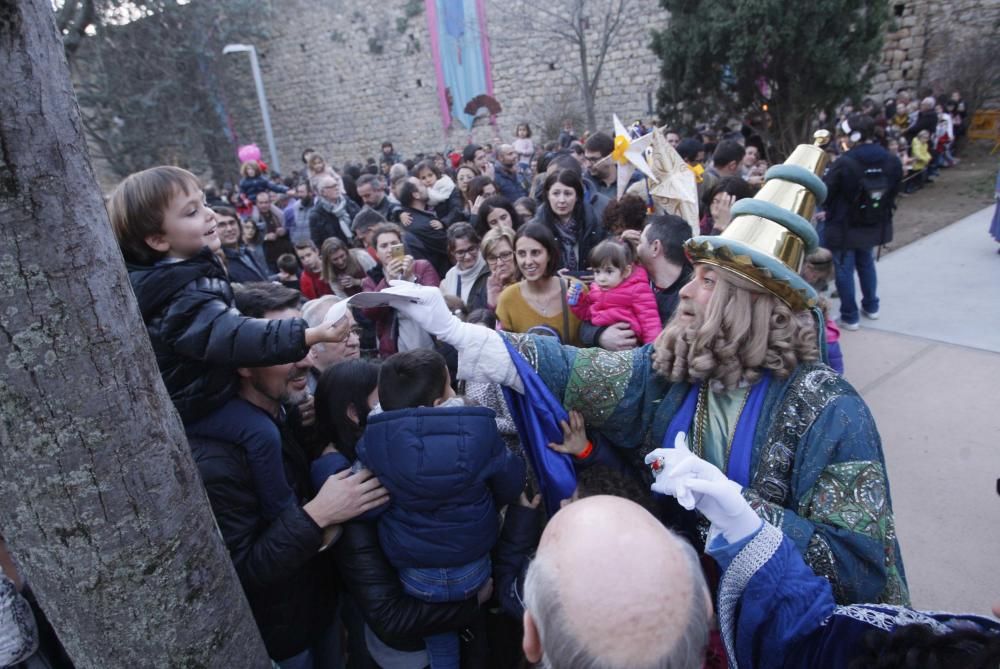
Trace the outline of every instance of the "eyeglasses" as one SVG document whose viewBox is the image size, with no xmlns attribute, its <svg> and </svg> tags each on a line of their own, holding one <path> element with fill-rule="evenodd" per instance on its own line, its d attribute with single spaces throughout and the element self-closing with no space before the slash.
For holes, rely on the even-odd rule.
<svg viewBox="0 0 1000 669">
<path fill-rule="evenodd" d="M 477 254 L 479 250 L 479 246 L 471 246 L 461 250 L 457 249 L 453 250 L 453 254 L 456 258 L 467 257 L 473 257 Z"/>
<path fill-rule="evenodd" d="M 495 264 L 499 262 L 508 262 L 513 258 L 514 254 L 512 251 L 508 251 L 495 255 L 487 256 L 486 259 L 488 264 Z"/>
</svg>

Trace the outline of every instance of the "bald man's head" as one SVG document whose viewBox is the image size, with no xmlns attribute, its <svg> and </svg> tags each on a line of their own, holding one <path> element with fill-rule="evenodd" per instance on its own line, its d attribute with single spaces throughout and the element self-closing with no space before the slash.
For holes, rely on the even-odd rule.
<svg viewBox="0 0 1000 669">
<path fill-rule="evenodd" d="M 674 535 L 637 504 L 618 497 L 596 496 L 569 505 L 558 513 L 547 526 L 525 581 L 525 629 L 524 648 L 529 660 L 536 662 L 543 653 L 546 665 L 555 669 L 596 667 L 641 669 L 701 667 L 709 633 L 710 601 L 695 551 L 686 542 Z"/>
</svg>

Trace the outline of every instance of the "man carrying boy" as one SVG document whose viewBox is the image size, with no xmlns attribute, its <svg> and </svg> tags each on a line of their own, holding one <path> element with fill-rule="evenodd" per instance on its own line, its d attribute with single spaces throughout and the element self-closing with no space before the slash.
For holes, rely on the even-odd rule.
<svg viewBox="0 0 1000 669">
<path fill-rule="evenodd" d="M 331 529 L 386 501 L 386 491 L 369 472 L 331 477 L 315 493 L 310 484 L 308 458 L 285 416 L 285 407 L 297 405 L 306 398 L 310 357 L 293 362 L 263 367 L 239 367 L 238 400 L 273 426 L 280 455 L 279 467 L 294 493 L 296 503 L 286 506 L 276 518 L 267 518 L 251 469 L 240 445 L 223 436 L 193 436 L 189 442 L 217 521 L 269 653 L 282 666 L 315 666 L 295 663 L 316 659 L 328 642 L 337 602 L 332 565 L 321 550 L 331 537 L 323 528 Z M 237 291 L 236 305 L 242 313 L 264 319 L 299 318 L 297 292 L 267 283 L 247 285 Z"/>
</svg>

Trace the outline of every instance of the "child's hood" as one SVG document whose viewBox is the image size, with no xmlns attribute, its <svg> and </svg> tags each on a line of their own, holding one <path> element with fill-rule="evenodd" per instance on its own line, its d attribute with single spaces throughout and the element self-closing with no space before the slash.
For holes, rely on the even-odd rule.
<svg viewBox="0 0 1000 669">
<path fill-rule="evenodd" d="M 458 406 L 429 407 L 388 411 L 369 416 L 364 435 L 358 445 L 358 458 L 378 476 L 386 478 L 383 482 L 390 490 L 403 488 L 410 492 L 426 490 L 429 496 L 456 494 L 474 482 L 484 480 L 498 437 L 495 411 L 482 407 Z"/>
<path fill-rule="evenodd" d="M 129 279 L 138 302 L 144 322 L 159 312 L 165 304 L 171 300 L 176 293 L 191 282 L 203 277 L 225 279 L 225 274 L 214 254 L 207 247 L 190 259 L 174 262 L 162 262 L 152 265 L 142 265 L 128 264 Z"/>
</svg>

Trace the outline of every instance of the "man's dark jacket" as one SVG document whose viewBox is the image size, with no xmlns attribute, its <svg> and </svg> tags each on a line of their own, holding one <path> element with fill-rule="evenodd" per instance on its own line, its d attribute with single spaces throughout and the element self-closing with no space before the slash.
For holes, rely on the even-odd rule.
<svg viewBox="0 0 1000 669">
<path fill-rule="evenodd" d="M 353 246 L 353 241 L 344 234 L 338 216 L 326 210 L 317 203 L 309 212 L 308 220 L 311 239 L 316 245 L 318 249 L 322 249 L 323 242 L 330 237 L 336 237 L 345 243 L 349 248 Z M 350 198 L 344 197 L 348 216 L 352 223 L 361 208 Z"/>
<path fill-rule="evenodd" d="M 277 365 L 301 360 L 309 351 L 305 343 L 306 322 L 299 318 L 276 320 L 246 318 L 235 308 L 232 288 L 219 259 L 206 247 L 192 259 L 175 262 L 163 262 L 150 266 L 129 264 L 129 278 L 148 332 L 161 375 L 171 398 L 185 423 L 200 419 L 235 396 L 238 383 L 235 368 L 244 366 Z"/>
<path fill-rule="evenodd" d="M 877 226 L 859 225 L 856 206 L 861 196 L 864 169 L 881 167 L 888 180 L 889 188 L 883 198 L 883 205 L 891 212 L 895 206 L 895 202 L 902 176 L 902 167 L 899 159 L 878 144 L 864 143 L 855 147 L 840 157 L 831 165 L 824 178 L 829 192 L 825 201 L 826 219 L 822 245 L 832 250 L 872 248 L 892 241 L 892 217 L 890 213 L 885 224 Z"/>
<path fill-rule="evenodd" d="M 261 267 L 251 253 L 241 244 L 238 250 L 230 248 L 223 248 L 227 263 L 228 276 L 231 283 L 267 282 L 269 278 L 265 268 Z"/>
<path fill-rule="evenodd" d="M 189 439 L 192 454 L 205 486 L 213 512 L 270 657 L 276 660 L 288 659 L 314 644 L 333 620 L 337 599 L 332 560 L 327 552 L 319 553 L 323 538 L 323 531 L 300 506 L 313 496 L 306 454 L 284 421 L 278 421 L 285 476 L 299 503 L 289 505 L 271 522 L 263 517 L 244 449 L 236 444 L 199 437 Z"/>
</svg>

